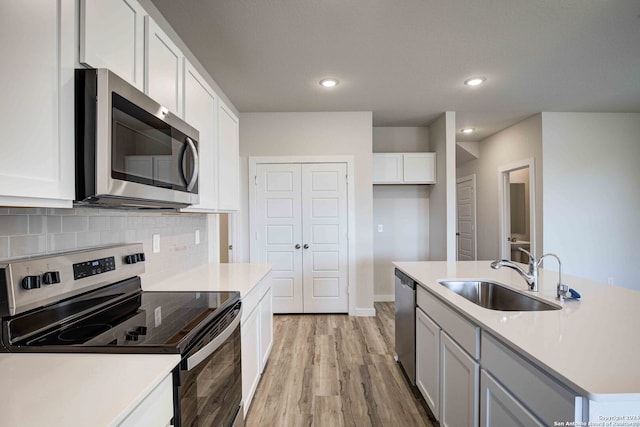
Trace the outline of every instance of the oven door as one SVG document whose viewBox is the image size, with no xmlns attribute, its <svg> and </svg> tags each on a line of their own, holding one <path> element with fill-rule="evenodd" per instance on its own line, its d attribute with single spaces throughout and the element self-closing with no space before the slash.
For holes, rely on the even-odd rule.
<svg viewBox="0 0 640 427">
<path fill-rule="evenodd" d="M 176 374 L 179 378 L 176 396 L 177 405 L 174 424 L 181 427 L 243 426 L 241 364 L 241 346 L 240 323 L 242 311 L 240 302 L 210 326 L 201 340 L 190 350 L 183 357 Z"/>
</svg>

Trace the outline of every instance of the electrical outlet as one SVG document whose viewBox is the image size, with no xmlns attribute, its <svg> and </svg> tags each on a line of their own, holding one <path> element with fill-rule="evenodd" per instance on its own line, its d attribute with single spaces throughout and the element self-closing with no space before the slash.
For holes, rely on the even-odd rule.
<svg viewBox="0 0 640 427">
<path fill-rule="evenodd" d="M 383 231 L 383 224 L 378 224 L 377 227 L 377 231 L 380 233 L 384 232 Z"/>
<path fill-rule="evenodd" d="M 154 309 L 154 319 L 155 327 L 156 327 L 160 326 L 162 322 L 161 307 L 162 306 L 159 306 Z"/>
<path fill-rule="evenodd" d="M 152 252 L 155 253 L 159 253 L 160 251 L 160 235 L 158 234 L 153 234 L 152 237 Z"/>
<path fill-rule="evenodd" d="M 200 230 L 196 228 L 194 236 L 195 245 L 199 245 L 200 243 Z"/>
<path fill-rule="evenodd" d="M 607 281 L 607 282 L 609 285 L 613 285 L 614 283 L 614 277 L 609 277 Z"/>
</svg>

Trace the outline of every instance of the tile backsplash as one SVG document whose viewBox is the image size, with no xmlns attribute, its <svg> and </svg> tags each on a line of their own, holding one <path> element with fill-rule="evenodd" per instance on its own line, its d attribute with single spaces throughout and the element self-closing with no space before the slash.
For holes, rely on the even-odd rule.
<svg viewBox="0 0 640 427">
<path fill-rule="evenodd" d="M 56 209 L 34 208 L 0 208 L 0 261 L 4 260 L 120 243 L 143 243 L 146 256 L 144 282 L 154 277 L 163 278 L 194 267 L 207 262 L 207 223 L 205 214 L 187 214 L 145 211 L 133 211 L 90 208 Z M 160 235 L 160 253 L 152 253 L 152 237 L 155 233 Z M 199 230 L 201 244 L 195 245 L 195 230 Z"/>
</svg>

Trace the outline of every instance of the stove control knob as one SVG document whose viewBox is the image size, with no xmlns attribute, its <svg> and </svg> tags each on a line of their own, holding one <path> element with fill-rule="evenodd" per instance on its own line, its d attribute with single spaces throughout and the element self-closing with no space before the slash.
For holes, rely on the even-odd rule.
<svg viewBox="0 0 640 427">
<path fill-rule="evenodd" d="M 137 255 L 136 253 L 137 261 L 140 262 L 144 262 L 146 260 L 145 255 L 144 253 L 138 253 Z"/>
<path fill-rule="evenodd" d="M 36 289 L 41 287 L 40 276 L 27 276 L 22 279 L 22 285 L 23 289 L 28 290 Z"/>
<path fill-rule="evenodd" d="M 43 284 L 48 285 L 60 283 L 60 273 L 57 271 L 51 271 L 43 274 L 42 278 Z"/>
<path fill-rule="evenodd" d="M 132 254 L 134 255 L 126 255 L 124 258 L 125 263 L 128 264 L 134 264 L 138 262 L 138 258 L 136 254 Z"/>
</svg>

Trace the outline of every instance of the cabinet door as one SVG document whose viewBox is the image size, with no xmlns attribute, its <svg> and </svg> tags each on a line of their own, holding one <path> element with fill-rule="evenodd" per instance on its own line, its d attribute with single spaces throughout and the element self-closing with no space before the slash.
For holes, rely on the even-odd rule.
<svg viewBox="0 0 640 427">
<path fill-rule="evenodd" d="M 239 210 L 239 120 L 231 110 L 223 103 L 219 101 L 218 118 L 219 170 L 219 209 L 226 211 L 235 211 Z"/>
<path fill-rule="evenodd" d="M 260 363 L 259 350 L 260 328 L 260 310 L 256 308 L 243 322 L 241 326 L 241 353 L 242 358 L 241 362 L 242 374 L 242 391 L 244 406 L 244 416 L 246 416 L 248 410 L 255 391 L 260 378 Z"/>
<path fill-rule="evenodd" d="M 170 374 L 153 390 L 144 399 L 118 426 L 121 427 L 150 427 L 166 425 L 173 419 L 173 385 L 172 374 Z"/>
<path fill-rule="evenodd" d="M 441 363 L 440 376 L 441 394 L 440 422 L 443 427 L 470 426 L 478 426 L 479 408 L 478 390 L 479 384 L 479 365 L 445 333 L 441 330 Z"/>
<path fill-rule="evenodd" d="M 136 0 L 116 0 L 112 1 L 96 0 L 81 0 L 80 5 L 80 62 L 93 68 L 107 68 L 140 90 L 144 89 L 143 79 L 144 75 L 143 65 L 144 55 L 143 49 L 144 39 L 144 18 L 146 14 L 144 10 Z"/>
<path fill-rule="evenodd" d="M 383 184 L 402 183 L 403 177 L 403 159 L 401 153 L 373 153 L 373 166 L 372 171 L 374 184 Z"/>
<path fill-rule="evenodd" d="M 430 183 L 435 183 L 435 153 L 403 153 L 403 181 L 408 184 L 415 183 L 425 184 Z"/>
<path fill-rule="evenodd" d="M 0 71 L 0 80 L 4 83 L 0 100 L 0 114 L 2 118 L 2 140 L 0 150 L 0 206 L 16 206 L 71 207 L 74 196 L 74 84 L 75 46 L 74 35 L 76 7 L 74 0 L 31 0 L 26 2 L 14 1 L 3 1 L 0 14 L 0 56 L 4 59 Z"/>
<path fill-rule="evenodd" d="M 199 175 L 198 184 L 200 203 L 185 210 L 187 211 L 212 211 L 217 209 L 218 205 L 218 151 L 216 129 L 217 118 L 216 109 L 217 97 L 201 76 L 189 62 L 185 60 L 184 79 L 184 120 L 199 131 L 198 149 L 199 159 Z"/>
<path fill-rule="evenodd" d="M 439 404 L 440 380 L 439 376 L 440 364 L 440 329 L 420 308 L 416 308 L 416 384 L 421 393 L 436 419 L 439 419 Z"/>
<path fill-rule="evenodd" d="M 481 370 L 481 419 L 480 423 L 481 427 L 521 426 L 525 427 L 543 426 L 531 413 L 516 400 L 514 396 L 496 382 L 485 370 Z"/>
<path fill-rule="evenodd" d="M 264 370 L 272 347 L 273 339 L 273 317 L 272 294 L 271 288 L 270 287 L 263 297 L 260 303 L 260 373 Z"/>
<path fill-rule="evenodd" d="M 171 40 L 150 17 L 146 15 L 145 48 L 145 92 L 152 98 L 178 116 L 183 117 L 182 105 L 183 73 L 183 54 Z"/>
</svg>

